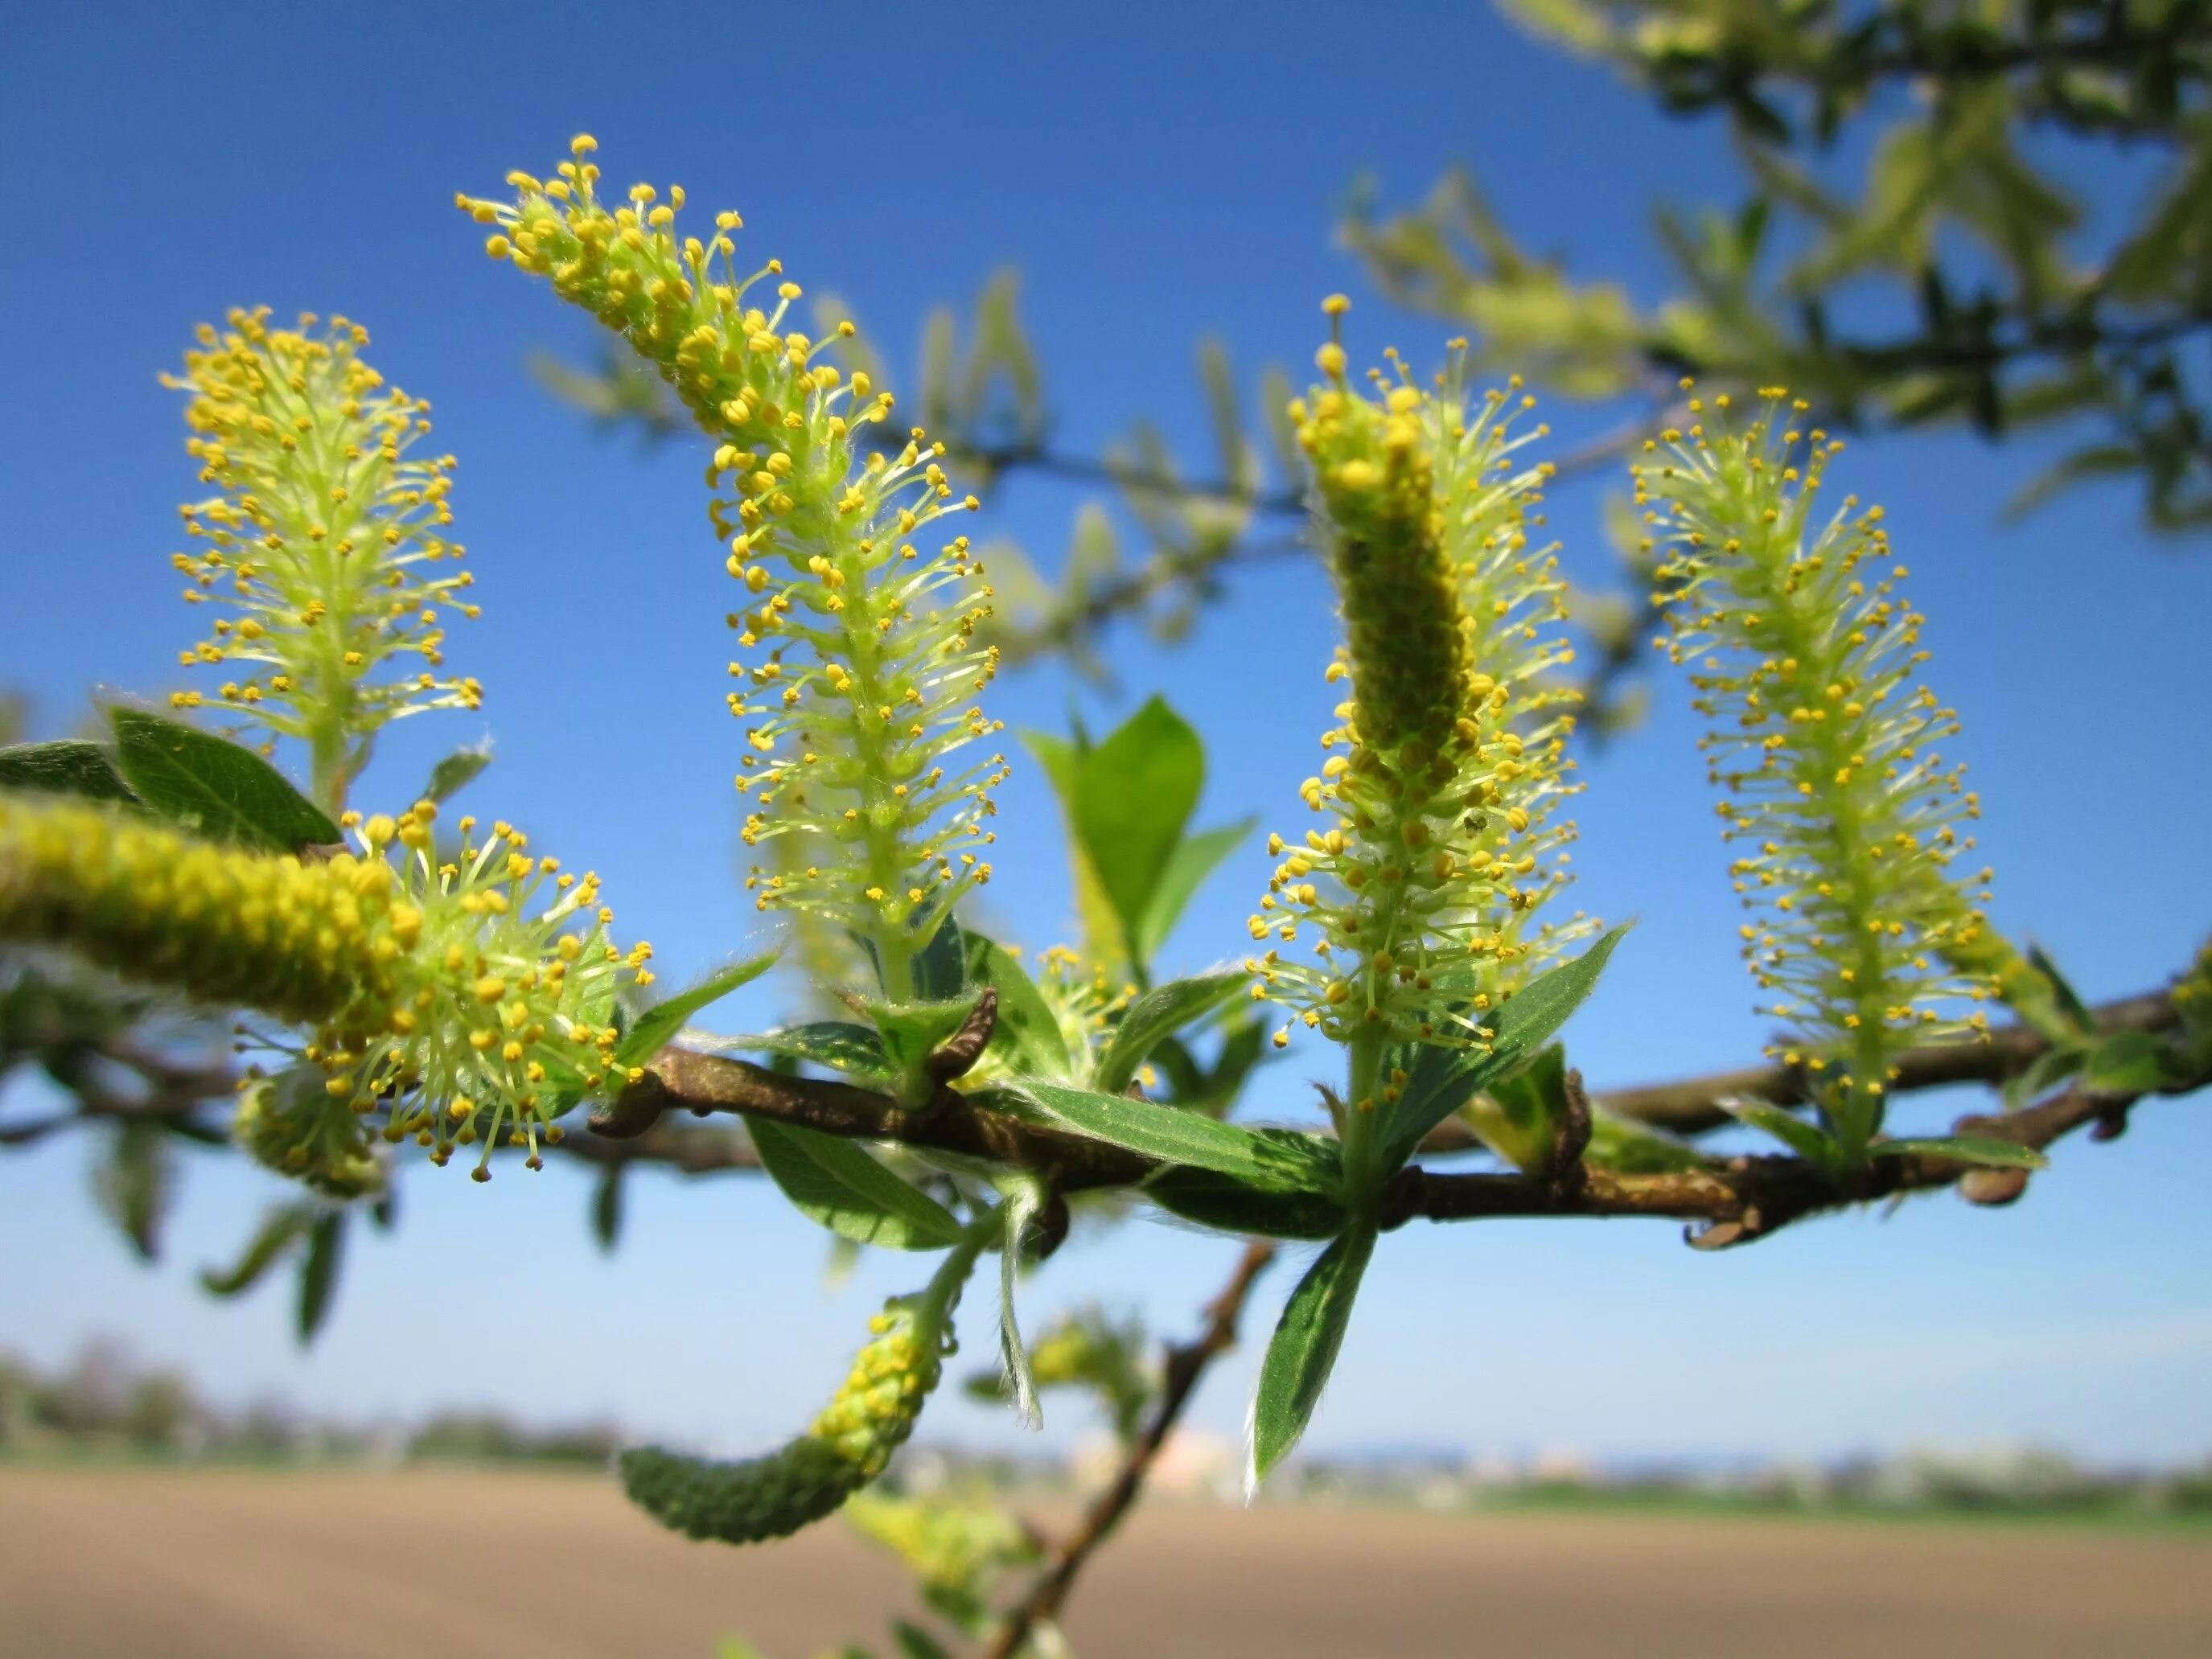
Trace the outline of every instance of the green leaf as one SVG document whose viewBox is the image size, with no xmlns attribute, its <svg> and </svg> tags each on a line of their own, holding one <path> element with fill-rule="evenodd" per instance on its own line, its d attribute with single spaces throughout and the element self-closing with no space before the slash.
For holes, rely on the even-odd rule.
<svg viewBox="0 0 2212 1659">
<path fill-rule="evenodd" d="M 623 1220 L 623 1165 L 611 1164 L 602 1170 L 592 1196 L 591 1219 L 594 1238 L 602 1253 L 611 1254 L 618 1243 Z"/>
<path fill-rule="evenodd" d="M 1162 948 L 1192 896 L 1218 864 L 1253 832 L 1259 820 L 1249 817 L 1233 824 L 1197 833 L 1179 841 L 1169 856 L 1134 932 L 1133 953 L 1138 961 L 1150 963 Z"/>
<path fill-rule="evenodd" d="M 2038 1150 L 1991 1136 L 1960 1135 L 1935 1138 L 1910 1138 L 1878 1141 L 1868 1150 L 1874 1158 L 1926 1156 L 1996 1167 L 2039 1170 L 2048 1167 L 2048 1161 Z"/>
<path fill-rule="evenodd" d="M 960 1224 L 941 1205 L 889 1171 L 857 1143 L 796 1125 L 757 1118 L 748 1120 L 747 1127 L 764 1167 L 785 1195 L 802 1213 L 835 1233 L 856 1243 L 902 1249 L 928 1250 L 949 1248 L 962 1237 Z"/>
<path fill-rule="evenodd" d="M 1149 1054 L 1160 1042 L 1241 996 L 1253 976 L 1242 969 L 1219 969 L 1156 988 L 1138 999 L 1126 1011 L 1100 1059 L 1094 1077 L 1094 1087 L 1103 1094 L 1124 1092 Z"/>
<path fill-rule="evenodd" d="M 492 755 L 489 742 L 457 750 L 439 761 L 434 767 L 420 798 L 440 803 L 447 800 L 476 778 L 491 763 Z"/>
<path fill-rule="evenodd" d="M 311 1343 L 327 1318 L 342 1258 L 346 1213 L 343 1209 L 325 1213 L 315 1219 L 310 1237 L 308 1252 L 300 1272 L 295 1325 L 297 1340 L 303 1346 Z"/>
<path fill-rule="evenodd" d="M 310 1233 L 321 1213 L 320 1207 L 308 1203 L 280 1206 L 267 1212 L 238 1261 L 227 1270 L 202 1269 L 199 1282 L 209 1293 L 223 1298 L 236 1296 L 249 1289 Z"/>
<path fill-rule="evenodd" d="M 0 789 L 59 794 L 94 800 L 135 804 L 137 799 L 118 773 L 112 755 L 106 746 L 79 738 L 0 747 Z"/>
<path fill-rule="evenodd" d="M 175 1180 L 173 1153 L 161 1124 L 151 1119 L 126 1120 L 113 1132 L 94 1170 L 95 1196 L 102 1209 L 121 1230 L 141 1260 L 151 1262 L 158 1258 L 161 1229 L 173 1196 Z"/>
<path fill-rule="evenodd" d="M 927 945 L 914 957 L 911 968 L 915 998 L 925 1001 L 938 1001 L 959 998 L 969 989 L 963 930 L 950 916 L 945 920 Z"/>
<path fill-rule="evenodd" d="M 1043 1206 L 1045 1197 L 1042 1184 L 1025 1176 L 1007 1182 L 1004 1188 L 1000 1268 L 999 1338 L 1000 1361 L 1006 1393 L 1023 1426 L 1034 1431 L 1042 1427 L 1036 1381 L 1028 1350 L 1018 1328 L 1016 1306 L 1016 1288 L 1022 1239 Z"/>
<path fill-rule="evenodd" d="M 2069 1025 L 2077 1033 L 2094 1034 L 2097 1029 L 2095 1017 L 2072 985 L 2041 946 L 2031 944 L 2026 954 L 2030 964 L 2049 983 L 2055 1004 Z"/>
<path fill-rule="evenodd" d="M 1707 1168 L 1713 1162 L 1690 1142 L 1638 1121 L 1620 1116 L 1593 1105 L 1591 1137 L 1584 1154 L 1584 1162 L 1591 1167 L 1629 1174 L 1686 1173 Z"/>
<path fill-rule="evenodd" d="M 1337 1176 L 1334 1146 L 1316 1135 L 1249 1129 L 1155 1103 L 1025 1079 L 1019 1085 L 1051 1120 L 1081 1133 L 1168 1163 L 1213 1170 L 1269 1192 L 1331 1191 Z"/>
<path fill-rule="evenodd" d="M 1336 1239 L 1316 1261 L 1289 1298 L 1263 1359 L 1252 1417 L 1249 1488 L 1255 1490 L 1302 1437 L 1340 1353 L 1362 1275 L 1371 1255 L 1376 1234 L 1371 1226 L 1360 1226 Z"/>
<path fill-rule="evenodd" d="M 1540 1052 L 1534 1060 L 1511 1076 L 1495 1080 L 1468 1103 L 1463 1114 L 1477 1136 L 1491 1152 L 1524 1173 L 1540 1173 L 1551 1165 L 1558 1123 L 1566 1107 L 1564 1048 L 1555 1042 Z"/>
<path fill-rule="evenodd" d="M 1187 1221 L 1225 1232 L 1283 1238 L 1322 1240 L 1334 1238 L 1344 1228 L 1347 1213 L 1340 1200 L 1328 1193 L 1260 1190 L 1207 1170 L 1183 1167 L 1164 1170 L 1145 1184 L 1143 1194 L 1168 1212 Z"/>
<path fill-rule="evenodd" d="M 876 1027 L 902 1099 L 917 1107 L 932 1097 L 933 1085 L 926 1070 L 927 1059 L 959 1030 L 974 1011 L 973 1002 L 966 1000 L 897 1005 L 871 1003 L 862 1005 Z"/>
<path fill-rule="evenodd" d="M 966 935 L 966 973 L 971 986 L 994 988 L 998 996 L 996 1022 L 988 1051 L 1004 1059 L 1010 1070 L 1063 1079 L 1070 1074 L 1070 1059 L 1060 1024 L 1030 976 L 1011 953 L 979 933 Z"/>
<path fill-rule="evenodd" d="M 952 1659 L 948 1650 L 928 1633 L 908 1621 L 900 1620 L 893 1621 L 892 1632 L 899 1646 L 902 1659 Z"/>
<path fill-rule="evenodd" d="M 337 844 L 342 840 L 340 828 L 260 757 L 235 744 L 184 724 L 128 707 L 113 706 L 107 711 L 116 740 L 116 759 L 125 781 L 152 811 L 212 838 L 275 852 L 296 854 L 309 847 Z"/>
<path fill-rule="evenodd" d="M 1823 1168 L 1833 1167 L 1838 1151 L 1830 1136 L 1819 1125 L 1797 1116 L 1778 1106 L 1765 1101 L 1739 1099 L 1721 1101 L 1722 1108 L 1740 1121 L 1765 1132 L 1807 1160 Z"/>
<path fill-rule="evenodd" d="M 1143 921 L 1203 787 L 1204 750 L 1195 731 L 1157 696 L 1081 759 L 1073 793 L 1073 823 L 1134 955 Z"/>
<path fill-rule="evenodd" d="M 1510 1075 L 1546 1045 L 1593 991 L 1611 954 L 1629 927 L 1627 923 L 1608 931 L 1579 957 L 1547 971 L 1505 1001 L 1490 1025 L 1490 1051 L 1419 1045 L 1393 1050 L 1392 1065 L 1408 1073 L 1408 1082 L 1392 1111 L 1382 1147 L 1382 1169 L 1393 1171 L 1412 1156 L 1426 1133 L 1493 1080 Z"/>
<path fill-rule="evenodd" d="M 845 1074 L 870 1080 L 881 1080 L 895 1074 L 882 1039 L 874 1028 L 849 1022 L 820 1020 L 763 1033 L 719 1038 L 711 1046 L 717 1051 L 757 1052 L 786 1056 L 814 1063 Z"/>
<path fill-rule="evenodd" d="M 2106 1037 L 2088 1052 L 2080 1076 L 2082 1085 L 2096 1092 L 2119 1095 L 2141 1094 L 2160 1089 L 2168 1078 L 2165 1046 L 2150 1033 L 2139 1031 L 2121 1031 Z"/>
<path fill-rule="evenodd" d="M 617 1066 L 635 1066 L 646 1063 L 659 1052 L 695 1014 L 763 974 L 775 963 L 778 953 L 772 951 L 717 969 L 690 988 L 641 1012 L 625 1030 L 614 1053 Z"/>
</svg>

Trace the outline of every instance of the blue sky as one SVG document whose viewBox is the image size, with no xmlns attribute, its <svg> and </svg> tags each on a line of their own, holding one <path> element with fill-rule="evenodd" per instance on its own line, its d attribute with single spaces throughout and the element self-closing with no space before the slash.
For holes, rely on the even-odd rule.
<svg viewBox="0 0 2212 1659">
<path fill-rule="evenodd" d="M 523 369 L 531 349 L 589 349 L 589 324 L 483 255 L 451 195 L 552 165 L 573 131 L 595 131 L 611 179 L 680 179 L 700 207 L 740 207 L 751 248 L 849 301 L 890 365 L 911 365 L 923 313 L 1016 263 L 1065 446 L 1092 451 L 1143 415 L 1203 458 L 1194 343 L 1222 337 L 1243 374 L 1310 361 L 1325 292 L 1351 291 L 1355 356 L 1393 342 L 1425 362 L 1446 331 L 1383 307 L 1330 235 L 1355 176 L 1409 204 L 1449 161 L 1471 161 L 1528 242 L 1657 296 L 1648 205 L 1729 187 L 1721 134 L 1662 120 L 1601 72 L 1532 46 L 1478 6 L 1241 7 L 965 8 L 748 23 L 732 9 L 270 6 L 16 12 L 0 54 L 0 207 L 16 239 L 0 274 L 9 370 L 0 387 L 0 550 L 10 596 L 0 679 L 33 692 L 49 729 L 76 720 L 90 684 L 165 690 L 195 629 L 174 593 L 175 503 L 194 492 L 174 397 L 155 385 L 199 321 L 237 303 L 343 312 L 368 324 L 386 375 L 432 402 L 486 612 L 451 651 L 490 691 L 484 715 L 419 720 L 389 744 L 362 797 L 404 802 L 435 754 L 492 731 L 499 761 L 469 799 L 603 873 L 627 934 L 651 937 L 672 977 L 711 963 L 753 937 L 734 882 L 724 579 L 689 447 L 643 455 L 549 402 Z M 1622 1454 L 1790 1450 L 2035 1437 L 2104 1457 L 2180 1457 L 2212 1448 L 2212 1229 L 2201 1194 L 2212 1127 L 2185 1103 L 2154 1106 L 2118 1146 L 2069 1145 L 2021 1206 L 1983 1214 L 1944 1198 L 1803 1227 L 1723 1258 L 1695 1256 L 1664 1225 L 1519 1224 L 1404 1231 L 1381 1250 L 1313 1444 L 1574 1445 Z M 622 1252 L 602 1260 L 585 1236 L 586 1181 L 566 1168 L 483 1187 L 410 1168 L 398 1234 L 356 1249 L 333 1327 L 311 1354 L 294 1351 L 283 1287 L 226 1306 L 198 1297 L 192 1271 L 234 1250 L 276 1183 L 219 1159 L 195 1158 L 163 1265 L 140 1268 L 91 1213 L 82 1146 L 0 1158 L 0 1341 L 52 1361 L 92 1331 L 118 1332 L 234 1399 L 261 1389 L 364 1414 L 495 1400 L 543 1419 L 611 1411 L 638 1427 L 749 1449 L 797 1426 L 839 1376 L 873 1300 L 919 1277 L 911 1260 L 873 1260 L 834 1297 L 821 1285 L 826 1238 L 749 1180 L 639 1182 Z M 2003 926 L 2039 937 L 2094 997 L 2154 986 L 2184 961 L 2206 921 L 2212 770 L 2198 721 L 2212 560 L 2148 538 L 2125 488 L 2080 493 L 2021 528 L 2000 528 L 1996 507 L 2046 453 L 1947 437 L 1856 446 L 1849 486 L 1887 505 L 1936 649 L 1931 683 L 1963 712 Z M 1571 1034 L 1576 1059 L 1601 1088 L 1743 1061 L 1761 1041 L 1683 697 L 1662 680 L 1645 730 L 1587 763 L 1577 902 L 1640 924 Z M 1161 690 L 1200 727 L 1214 757 L 1201 818 L 1291 821 L 1328 709 L 1328 592 L 1315 568 L 1250 572 L 1177 650 L 1127 641 L 1119 703 L 1039 669 L 997 688 L 1008 724 L 1060 726 L 1072 699 L 1098 721 Z M 1092 1297 L 1187 1328 L 1234 1249 L 1141 1221 L 1078 1240 L 1028 1291 L 1027 1318 Z M 1009 786 L 992 915 L 1032 947 L 1066 935 L 1069 904 L 1043 781 L 1025 765 Z M 1200 895 L 1168 957 L 1185 969 L 1232 953 L 1266 864 L 1253 847 Z M 1018 480 L 983 526 L 1054 564 L 1080 493 Z M 1562 492 L 1553 517 L 1577 569 L 1602 573 L 1599 483 Z M 1209 1384 L 1199 1419 L 1227 1432 L 1241 1421 L 1257 1342 Z M 1017 1432 L 986 1408 L 947 1398 L 927 1431 L 1000 1443 Z M 1301 1112 L 1312 1056 L 1271 1073 L 1259 1109 Z M 765 988 L 726 1009 L 732 1029 L 776 1017 Z M 981 1296 L 963 1322 L 970 1355 L 991 1352 Z M 1555 409 L 1563 447 L 1603 416 Z M 1255 1334 L 1291 1280 L 1281 1267 L 1264 1286 Z"/>
</svg>

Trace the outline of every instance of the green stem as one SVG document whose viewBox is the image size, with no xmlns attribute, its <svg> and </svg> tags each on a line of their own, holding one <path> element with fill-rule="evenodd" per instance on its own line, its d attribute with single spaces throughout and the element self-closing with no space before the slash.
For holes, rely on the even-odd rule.
<svg viewBox="0 0 2212 1659">
<path fill-rule="evenodd" d="M 1346 1200 L 1356 1212 L 1374 1207 L 1384 1172 L 1374 1167 L 1377 1147 L 1376 1121 L 1380 1111 L 1382 1073 L 1388 1042 L 1388 1032 L 1378 1029 L 1358 1030 L 1348 1041 L 1348 1094 L 1341 1134 L 1341 1154 Z M 1367 1109 L 1361 1109 L 1362 1102 L 1371 1103 Z"/>
</svg>

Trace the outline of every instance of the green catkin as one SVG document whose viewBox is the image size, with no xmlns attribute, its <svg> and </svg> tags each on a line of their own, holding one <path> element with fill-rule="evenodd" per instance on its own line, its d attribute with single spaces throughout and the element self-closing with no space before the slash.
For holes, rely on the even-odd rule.
<svg viewBox="0 0 2212 1659">
<path fill-rule="evenodd" d="M 457 1144 L 483 1144 L 480 1179 L 502 1133 L 528 1146 L 534 1168 L 538 1136 L 585 1094 L 605 1085 L 617 1036 L 609 1021 L 618 982 L 650 983 L 647 945 L 624 953 L 606 940 L 596 876 L 559 873 L 557 861 L 525 854 L 526 837 L 501 823 L 479 847 L 465 817 L 459 860 L 437 863 L 428 801 L 398 819 L 345 815 L 357 848 L 310 863 L 202 842 L 116 808 L 0 793 L 0 942 L 58 946 L 125 978 L 210 1006 L 252 1009 L 311 1032 L 297 1059 L 319 1073 L 325 1100 L 362 1119 L 381 1115 L 385 1139 L 413 1138 L 442 1164 Z M 240 1133 L 257 1158 L 331 1190 L 361 1182 L 360 1144 L 291 1097 L 263 1097 L 263 1076 L 249 1071 Z"/>
<path fill-rule="evenodd" d="M 209 636 L 179 658 L 226 671 L 216 700 L 239 717 L 308 744 L 317 797 L 333 812 L 365 763 L 376 732 L 392 720 L 431 708 L 481 707 L 483 689 L 476 679 L 443 676 L 446 615 L 477 616 L 461 545 L 446 539 L 453 458 L 410 454 L 430 430 L 426 403 L 390 386 L 359 355 L 368 331 L 341 316 L 314 332 L 312 313 L 295 330 L 271 329 L 262 308 L 231 311 L 224 333 L 203 325 L 182 377 L 164 377 L 165 385 L 190 393 L 188 450 L 220 494 L 179 509 L 197 551 L 173 555 L 174 567 L 191 580 L 183 597 L 217 611 Z M 204 694 L 190 690 L 172 695 L 176 707 L 199 707 Z"/>
<path fill-rule="evenodd" d="M 1958 717 L 1914 678 L 1929 654 L 1918 643 L 1923 619 L 1902 597 L 1880 507 L 1860 510 L 1855 497 L 1823 521 L 1813 511 L 1826 465 L 1843 446 L 1820 431 L 1782 430 L 1793 410 L 1774 389 L 1746 427 L 1732 428 L 1726 396 L 1688 404 L 1699 423 L 1652 441 L 1635 473 L 1638 498 L 1668 557 L 1657 570 L 1671 629 L 1655 642 L 1689 670 L 1697 708 L 1715 724 L 1702 743 L 1728 842 L 1742 848 L 1729 872 L 1753 918 L 1742 927 L 1744 958 L 1759 986 L 1784 998 L 1761 1009 L 1788 1024 L 1771 1057 L 1805 1066 L 1841 1158 L 1856 1162 L 1880 1127 L 1897 1054 L 1930 1036 L 1988 1026 L 1981 1004 L 2009 986 L 2024 997 L 2037 975 L 1984 919 L 1989 870 L 1960 880 L 1950 866 L 1976 843 L 1960 828 L 1979 816 L 1978 801 L 1933 745 L 1959 732 Z"/>
<path fill-rule="evenodd" d="M 1549 679 L 1571 653 L 1546 626 L 1565 616 L 1553 554 L 1528 548 L 1527 531 L 1549 467 L 1516 464 L 1505 394 L 1469 404 L 1459 350 L 1433 392 L 1376 374 L 1374 399 L 1348 384 L 1343 348 L 1333 341 L 1316 357 L 1328 380 L 1290 408 L 1300 444 L 1311 460 L 1319 534 L 1336 576 L 1347 642 L 1327 676 L 1350 687 L 1322 746 L 1338 750 L 1300 793 L 1329 823 L 1297 842 L 1271 836 L 1268 850 L 1281 860 L 1249 929 L 1261 944 L 1316 933 L 1316 965 L 1271 949 L 1245 964 L 1260 980 L 1254 991 L 1337 1042 L 1480 1043 L 1483 1017 L 1588 924 L 1531 926 L 1531 915 L 1566 881 L 1564 848 L 1574 829 L 1551 814 L 1574 789 L 1565 750 L 1574 697 Z"/>
<path fill-rule="evenodd" d="M 749 659 L 731 663 L 730 713 L 746 723 L 735 786 L 751 807 L 740 833 L 749 848 L 792 835 L 805 854 L 765 860 L 747 880 L 760 909 L 799 909 L 869 940 L 893 999 L 910 994 L 908 963 L 968 889 L 988 882 L 993 788 L 1006 776 L 1004 756 L 957 761 L 953 752 L 1000 732 L 975 700 L 997 672 L 998 649 L 976 642 L 992 592 L 964 536 L 928 551 L 909 538 L 977 501 L 957 496 L 921 428 L 890 454 L 863 442 L 867 428 L 887 422 L 893 400 L 858 369 L 848 376 L 826 361 L 854 331 L 848 322 L 819 343 L 787 323 L 800 288 L 785 280 L 750 304 L 756 286 L 783 274 L 780 261 L 744 275 L 733 264 L 738 215 L 720 213 L 708 240 L 678 234 L 682 188 L 635 185 L 624 202 L 599 197 L 594 141 L 581 135 L 550 179 L 511 173 L 512 203 L 459 198 L 462 209 L 494 229 L 486 251 L 550 282 L 557 295 L 592 313 L 664 377 L 715 447 L 707 474 L 712 520 L 744 607 L 727 617 Z"/>
<path fill-rule="evenodd" d="M 629 1498 L 665 1525 L 693 1539 L 744 1545 L 786 1536 L 831 1513 L 883 1474 L 894 1451 L 910 1437 L 925 1401 L 939 1382 L 947 1352 L 949 1314 L 974 1261 L 992 1235 L 979 1227 L 952 1251 L 927 1291 L 915 1297 L 894 1298 L 871 1322 L 872 1338 L 857 1356 L 848 1377 L 806 1432 L 770 1454 L 737 1462 L 712 1462 L 648 1447 L 624 1452 L 619 1467 Z"/>
</svg>

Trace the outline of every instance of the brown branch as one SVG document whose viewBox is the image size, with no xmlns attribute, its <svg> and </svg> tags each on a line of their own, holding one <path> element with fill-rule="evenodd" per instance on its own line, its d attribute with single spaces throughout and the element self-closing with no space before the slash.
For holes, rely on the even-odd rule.
<svg viewBox="0 0 2212 1659">
<path fill-rule="evenodd" d="M 1730 1098 L 1763 1101 L 1787 1107 L 1809 1103 L 1808 1076 L 1802 1067 L 1772 1064 L 1596 1094 L 1592 1102 L 1599 1109 L 1679 1133 L 1699 1133 L 1735 1122 L 1718 1103 Z M 2001 1084 L 2021 1073 L 2051 1046 L 2049 1039 L 2032 1027 L 2018 1024 L 1998 1028 L 1986 1039 L 1934 1043 L 1908 1050 L 1900 1057 L 1893 1095 L 1964 1083 Z M 2160 991 L 2101 1004 L 2091 1011 L 2098 1032 L 2106 1035 L 2129 1030 L 2155 1031 L 2171 1025 L 2176 1018 L 2167 995 Z M 1477 1149 L 1480 1143 L 1454 1120 L 1424 1143 L 1423 1151 L 1431 1154 Z"/>
<path fill-rule="evenodd" d="M 680 1107 L 700 1115 L 719 1111 L 766 1118 L 845 1138 L 892 1141 L 1016 1166 L 1042 1176 L 1060 1193 L 1136 1185 L 1157 1167 L 1149 1158 L 1067 1132 L 1029 1123 L 982 1103 L 988 1097 L 969 1097 L 945 1088 L 924 1109 L 906 1108 L 887 1095 L 845 1083 L 782 1075 L 745 1061 L 672 1048 L 663 1051 L 610 1108 L 591 1119 L 591 1127 L 603 1138 L 628 1140 L 655 1127 L 665 1110 Z"/>
<path fill-rule="evenodd" d="M 1566 1186 L 1550 1175 L 1432 1174 L 1417 1166 L 1400 1171 L 1384 1192 L 1384 1225 L 1394 1228 L 1418 1217 L 1439 1221 L 1537 1216 L 1670 1218 L 1698 1224 L 1690 1242 L 1708 1250 L 1752 1241 L 1810 1213 L 1960 1184 L 1970 1200 L 2002 1204 L 2018 1197 L 2025 1182 L 2016 1174 L 1947 1158 L 1917 1154 L 1873 1159 L 1863 1170 L 1835 1176 L 1803 1159 L 1783 1156 L 1735 1157 L 1696 1171 L 1640 1175 L 1589 1168 L 1580 1182 Z M 2102 1094 L 2077 1085 L 2035 1107 L 1998 1115 L 1970 1115 L 1957 1121 L 1956 1133 L 2004 1140 L 2039 1152 L 2084 1126 L 2095 1125 L 2099 1139 L 2117 1135 L 2138 1096 Z M 2212 1082 L 2211 1074 L 2179 1081 L 2161 1093 L 2180 1094 Z"/>
<path fill-rule="evenodd" d="M 1007 1613 L 985 1652 L 985 1659 L 1014 1659 L 1039 1625 L 1055 1621 L 1085 1565 L 1134 1505 L 1156 1459 L 1212 1361 L 1234 1346 L 1243 1308 L 1254 1281 L 1274 1258 L 1275 1246 L 1256 1240 L 1248 1244 L 1226 1287 L 1206 1310 L 1206 1323 L 1197 1340 L 1167 1350 L 1161 1389 L 1142 1428 L 1127 1447 L 1113 1481 L 1088 1504 L 1077 1531 L 1049 1551 L 1051 1559 L 1020 1602 Z"/>
</svg>

